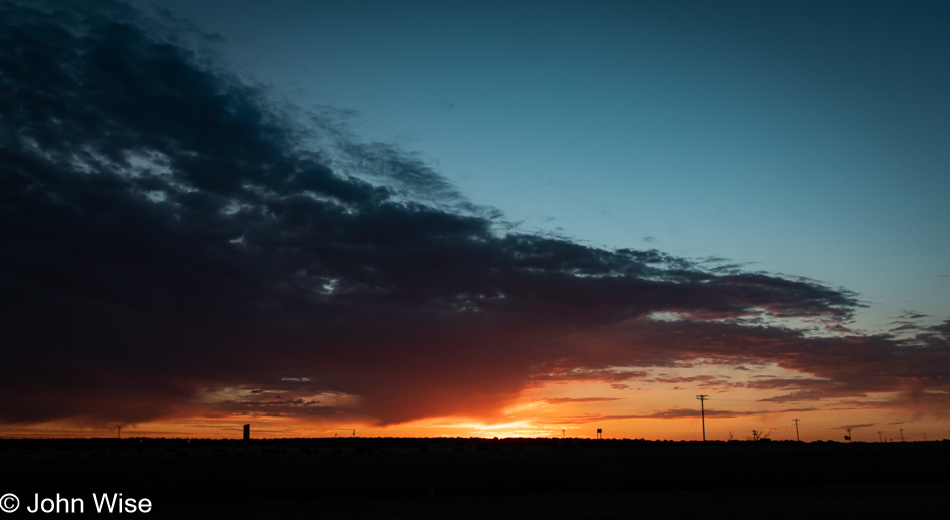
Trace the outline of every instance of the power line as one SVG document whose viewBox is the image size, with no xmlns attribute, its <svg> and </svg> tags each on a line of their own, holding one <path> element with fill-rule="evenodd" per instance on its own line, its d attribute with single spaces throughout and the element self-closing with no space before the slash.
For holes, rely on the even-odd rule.
<svg viewBox="0 0 950 520">
<path fill-rule="evenodd" d="M 704 402 L 709 396 L 705 394 L 701 394 L 696 396 L 697 399 L 701 401 L 701 415 L 702 419 L 703 439 L 704 443 L 706 440 L 705 430 L 704 417 Z"/>
</svg>

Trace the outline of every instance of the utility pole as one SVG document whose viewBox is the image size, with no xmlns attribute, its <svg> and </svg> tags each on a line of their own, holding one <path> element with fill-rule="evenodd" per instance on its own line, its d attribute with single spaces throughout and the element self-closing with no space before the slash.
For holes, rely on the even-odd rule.
<svg viewBox="0 0 950 520">
<path fill-rule="evenodd" d="M 904 442 L 903 431 L 902 427 L 900 430 L 901 434 L 901 442 Z"/>
<path fill-rule="evenodd" d="M 883 442 L 882 436 L 882 432 L 880 431 L 878 431 L 879 435 L 879 441 Z"/>
<path fill-rule="evenodd" d="M 121 426 L 117 426 L 117 439 L 120 439 L 121 437 Z"/>
<path fill-rule="evenodd" d="M 799 423 L 800 419 L 796 418 L 792 420 L 795 422 L 796 426 L 796 437 L 798 442 L 800 442 L 799 429 Z"/>
<path fill-rule="evenodd" d="M 705 394 L 701 394 L 696 396 L 697 399 L 701 401 L 701 415 L 702 419 L 703 439 L 704 443 L 706 440 L 704 420 L 704 402 L 709 396 Z"/>
</svg>

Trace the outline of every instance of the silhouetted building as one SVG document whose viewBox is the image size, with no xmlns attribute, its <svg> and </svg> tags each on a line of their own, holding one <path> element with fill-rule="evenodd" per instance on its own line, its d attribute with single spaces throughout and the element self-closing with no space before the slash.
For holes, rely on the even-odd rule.
<svg viewBox="0 0 950 520">
<path fill-rule="evenodd" d="M 245 440 L 249 440 L 250 438 L 250 424 L 245 424 L 243 427 L 243 439 Z"/>
</svg>

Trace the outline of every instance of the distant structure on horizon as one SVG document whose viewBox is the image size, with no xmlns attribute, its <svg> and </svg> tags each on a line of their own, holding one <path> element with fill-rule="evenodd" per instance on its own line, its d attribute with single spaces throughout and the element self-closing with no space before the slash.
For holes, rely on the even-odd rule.
<svg viewBox="0 0 950 520">
<path fill-rule="evenodd" d="M 243 440 L 246 440 L 244 441 L 250 440 L 250 424 L 246 424 L 244 425 L 243 426 Z"/>
</svg>

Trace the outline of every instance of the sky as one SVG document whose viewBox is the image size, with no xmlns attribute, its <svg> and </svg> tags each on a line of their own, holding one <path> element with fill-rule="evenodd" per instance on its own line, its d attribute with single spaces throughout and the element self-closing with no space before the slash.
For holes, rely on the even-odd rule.
<svg viewBox="0 0 950 520">
<path fill-rule="evenodd" d="M 0 1 L 0 279 L 5 362 L 0 367 L 0 437 L 126 435 L 235 438 L 249 422 L 255 435 L 270 437 L 373 436 L 570 436 L 701 440 L 701 394 L 707 439 L 745 439 L 762 430 L 775 439 L 840 440 L 849 426 L 856 440 L 944 438 L 950 436 L 950 174 L 950 61 L 949 8 L 941 2 L 363 2 L 130 0 L 89 3 Z"/>
</svg>

